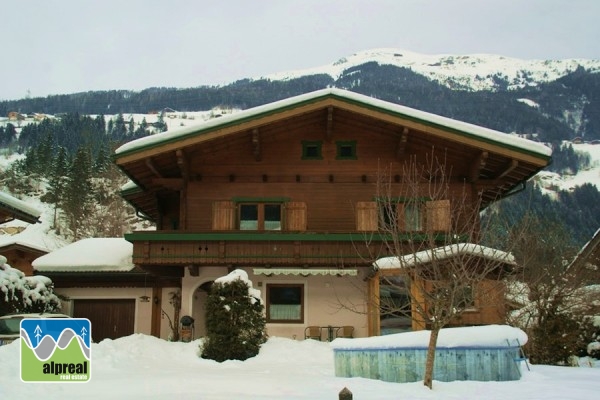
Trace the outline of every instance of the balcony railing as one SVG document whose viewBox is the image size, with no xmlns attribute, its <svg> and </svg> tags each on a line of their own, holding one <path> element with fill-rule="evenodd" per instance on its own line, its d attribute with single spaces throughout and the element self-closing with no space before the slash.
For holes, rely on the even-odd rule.
<svg viewBox="0 0 600 400">
<path fill-rule="evenodd" d="M 126 239 L 134 244 L 133 263 L 141 265 L 230 265 L 234 264 L 255 265 L 300 265 L 311 266 L 360 264 L 369 265 L 378 257 L 389 255 L 384 250 L 385 239 L 377 233 L 320 233 L 266 232 L 262 233 L 236 232 L 184 233 L 180 231 L 144 231 L 125 235 Z"/>
</svg>

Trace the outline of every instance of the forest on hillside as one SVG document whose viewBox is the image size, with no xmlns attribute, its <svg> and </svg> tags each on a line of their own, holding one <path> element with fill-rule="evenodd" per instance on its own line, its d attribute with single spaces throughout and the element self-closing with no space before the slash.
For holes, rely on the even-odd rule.
<svg viewBox="0 0 600 400">
<path fill-rule="evenodd" d="M 337 87 L 406 106 L 509 133 L 518 133 L 545 142 L 556 142 L 582 136 L 586 140 L 600 139 L 600 75 L 580 69 L 553 82 L 532 85 L 519 89 L 508 90 L 500 77 L 496 77 L 498 89 L 493 91 L 474 91 L 449 88 L 414 72 L 410 69 L 370 62 L 347 69 L 337 80 L 326 74 L 305 76 L 293 79 L 279 81 L 264 79 L 255 80 L 245 79 L 221 86 L 204 86 L 193 88 L 150 88 L 140 91 L 113 90 L 109 91 L 95 91 L 16 100 L 0 101 L 0 116 L 5 116 L 12 111 L 28 114 L 37 113 L 60 115 L 67 113 L 85 115 L 141 113 L 157 113 L 167 108 L 181 112 L 209 110 L 218 106 L 230 108 L 246 109 L 278 100 L 328 87 Z"/>
<path fill-rule="evenodd" d="M 132 119 L 127 121 L 119 114 L 107 122 L 103 115 L 92 117 L 75 113 L 22 127 L 20 135 L 16 135 L 16 128 L 10 124 L 0 128 L 0 145 L 5 151 L 21 153 L 25 156 L 5 171 L 0 171 L 0 184 L 12 194 L 38 195 L 55 209 L 55 219 L 52 224 L 61 234 L 74 240 L 90 236 L 100 237 L 121 236 L 139 222 L 132 207 L 119 196 L 120 190 L 126 179 L 113 163 L 110 156 L 116 147 L 128 141 L 167 129 L 162 119 L 150 126 L 143 121 L 137 125 Z M 582 246 L 600 226 L 600 194 L 595 185 L 587 184 L 576 188 L 572 191 L 559 191 L 555 199 L 543 193 L 540 188 L 531 183 L 526 189 L 499 202 L 494 208 L 501 215 L 501 219 L 516 224 L 527 212 L 561 224 L 569 234 L 567 239 L 575 246 Z M 549 169 L 555 172 L 575 174 L 581 169 L 587 168 L 590 162 L 589 155 L 576 153 L 570 145 L 558 144 L 554 146 L 553 161 Z"/>
</svg>

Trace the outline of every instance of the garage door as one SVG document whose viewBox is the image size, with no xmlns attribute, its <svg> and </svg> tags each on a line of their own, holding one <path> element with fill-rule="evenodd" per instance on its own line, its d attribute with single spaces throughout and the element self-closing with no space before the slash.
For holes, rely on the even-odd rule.
<svg viewBox="0 0 600 400">
<path fill-rule="evenodd" d="M 106 338 L 114 339 L 132 334 L 134 333 L 135 305 L 135 299 L 106 299 L 102 300 L 74 300 L 73 317 L 80 318 L 86 318 L 90 320 L 92 327 L 92 340 L 97 343 Z"/>
</svg>

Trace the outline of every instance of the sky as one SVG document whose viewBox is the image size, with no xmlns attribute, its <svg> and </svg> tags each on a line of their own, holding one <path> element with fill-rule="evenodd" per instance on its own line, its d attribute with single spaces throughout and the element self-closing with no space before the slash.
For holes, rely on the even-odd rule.
<svg viewBox="0 0 600 400">
<path fill-rule="evenodd" d="M 150 87 L 190 87 L 225 84 L 244 78 L 256 78 L 275 73 L 330 64 L 355 52 L 378 48 L 394 48 L 426 54 L 494 54 L 523 59 L 600 59 L 600 25 L 596 22 L 600 11 L 600 2 L 596 0 L 266 0 L 247 1 L 163 0 L 24 0 L 18 1 L 0 0 L 3 17 L 0 23 L 0 37 L 4 45 L 0 71 L 3 81 L 0 87 L 0 101 L 94 90 L 128 89 L 139 90 Z"/>
</svg>

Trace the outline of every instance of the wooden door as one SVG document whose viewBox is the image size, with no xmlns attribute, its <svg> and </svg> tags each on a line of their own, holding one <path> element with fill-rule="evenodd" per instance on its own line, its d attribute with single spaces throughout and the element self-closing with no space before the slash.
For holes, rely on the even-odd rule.
<svg viewBox="0 0 600 400">
<path fill-rule="evenodd" d="M 90 320 L 92 328 L 92 340 L 97 343 L 106 338 L 113 339 L 133 334 L 134 332 L 135 310 L 135 299 L 103 299 L 101 300 L 74 300 L 73 317 L 78 318 L 86 318 Z"/>
</svg>

